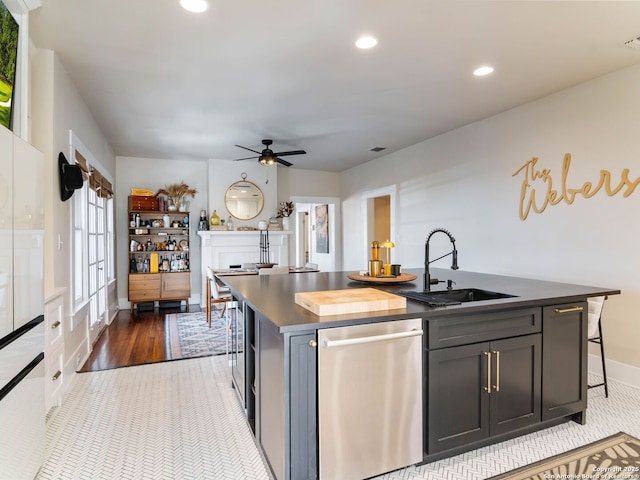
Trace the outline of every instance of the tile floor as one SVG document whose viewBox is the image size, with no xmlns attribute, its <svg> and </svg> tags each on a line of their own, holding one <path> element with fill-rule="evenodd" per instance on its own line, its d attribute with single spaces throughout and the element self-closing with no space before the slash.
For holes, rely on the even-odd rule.
<svg viewBox="0 0 640 480">
<path fill-rule="evenodd" d="M 247 425 L 233 389 L 224 355 L 78 374 L 65 405 L 55 410 L 49 419 L 47 437 L 47 456 L 37 480 L 124 480 L 159 479 L 202 480 L 237 480 L 270 478 Z M 483 479 L 622 431 L 640 438 L 640 390 L 610 381 L 610 397 L 606 399 L 602 388 L 590 390 L 586 426 L 581 426 L 572 422 L 436 462 L 391 472 L 376 479 L 397 480 Z"/>
</svg>

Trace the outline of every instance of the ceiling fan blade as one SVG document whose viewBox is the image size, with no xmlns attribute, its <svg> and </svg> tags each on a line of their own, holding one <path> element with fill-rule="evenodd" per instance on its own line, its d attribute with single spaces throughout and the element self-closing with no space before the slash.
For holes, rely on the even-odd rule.
<svg viewBox="0 0 640 480">
<path fill-rule="evenodd" d="M 294 150 L 296 151 L 277 152 L 276 152 L 272 155 L 277 156 L 286 156 L 295 155 L 306 154 L 306 151 L 302 150 Z"/>
<path fill-rule="evenodd" d="M 251 156 L 253 157 L 249 157 L 243 158 L 235 159 L 232 161 L 238 161 L 252 159 L 258 158 L 258 156 Z"/>
<path fill-rule="evenodd" d="M 255 150 L 239 145 L 235 145 L 235 146 L 252 152 L 256 153 L 260 155 L 262 153 L 260 152 Z"/>
<path fill-rule="evenodd" d="M 293 165 L 293 164 L 285 160 L 279 158 L 275 158 L 276 162 L 281 164 L 287 167 L 289 167 Z"/>
</svg>

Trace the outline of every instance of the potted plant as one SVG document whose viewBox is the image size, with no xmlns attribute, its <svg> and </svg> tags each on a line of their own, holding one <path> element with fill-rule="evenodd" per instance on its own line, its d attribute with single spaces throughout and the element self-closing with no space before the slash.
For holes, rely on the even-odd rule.
<svg viewBox="0 0 640 480">
<path fill-rule="evenodd" d="M 190 188 L 183 180 L 179 183 L 164 186 L 166 187 L 159 189 L 155 195 L 166 195 L 169 199 L 169 203 L 168 210 L 173 211 L 179 209 L 182 211 L 187 211 L 189 207 L 184 204 L 185 197 L 190 196 L 193 198 L 198 191 L 194 188 Z"/>
<path fill-rule="evenodd" d="M 283 230 L 290 230 L 289 218 L 294 210 L 294 203 L 291 201 L 282 201 L 279 205 L 277 215 L 278 218 L 282 218 L 282 226 Z"/>
</svg>

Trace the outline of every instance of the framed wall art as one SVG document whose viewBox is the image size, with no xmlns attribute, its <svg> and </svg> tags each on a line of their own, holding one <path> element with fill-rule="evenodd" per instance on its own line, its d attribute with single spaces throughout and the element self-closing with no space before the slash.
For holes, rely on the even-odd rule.
<svg viewBox="0 0 640 480">
<path fill-rule="evenodd" d="M 315 227 L 316 253 L 329 253 L 329 218 L 328 205 L 315 205 L 315 216 L 316 222 Z"/>
</svg>

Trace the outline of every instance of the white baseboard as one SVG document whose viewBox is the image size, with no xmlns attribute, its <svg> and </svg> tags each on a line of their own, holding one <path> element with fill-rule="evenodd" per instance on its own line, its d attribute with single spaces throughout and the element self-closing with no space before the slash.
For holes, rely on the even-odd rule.
<svg viewBox="0 0 640 480">
<path fill-rule="evenodd" d="M 606 364 L 607 374 L 608 380 L 614 380 L 636 388 L 640 388 L 640 368 L 629 365 L 619 362 L 607 359 Z M 599 355 L 589 354 L 588 357 L 588 371 L 595 374 L 602 375 L 602 363 Z"/>
</svg>

